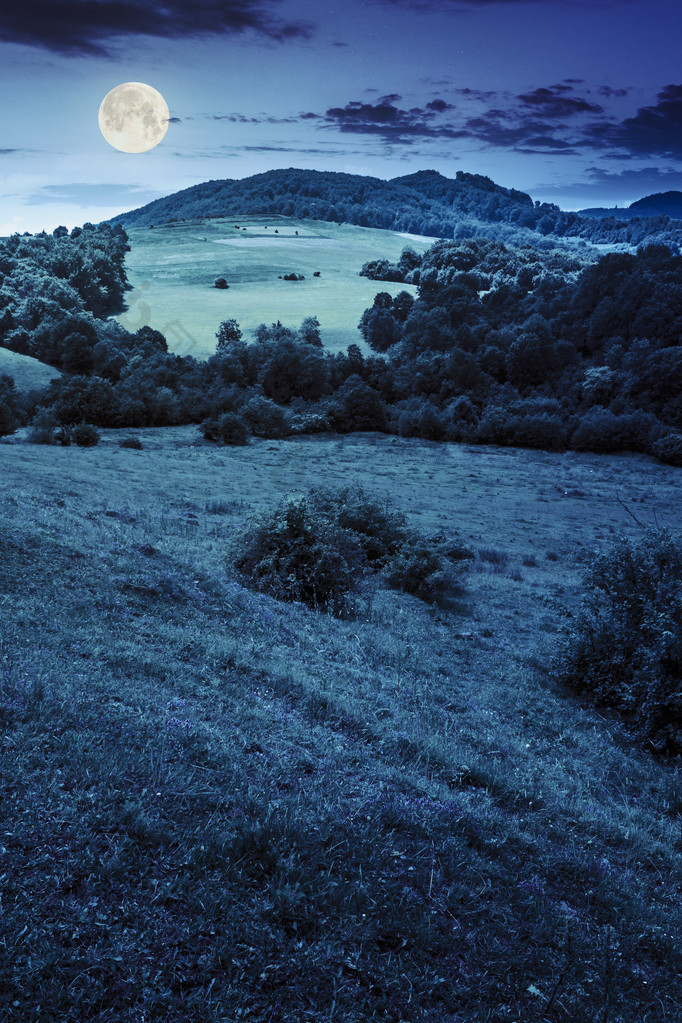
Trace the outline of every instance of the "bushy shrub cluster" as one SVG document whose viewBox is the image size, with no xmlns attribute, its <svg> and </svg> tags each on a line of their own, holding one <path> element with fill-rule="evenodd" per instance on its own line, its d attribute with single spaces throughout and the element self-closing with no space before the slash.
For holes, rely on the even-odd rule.
<svg viewBox="0 0 682 1023">
<path fill-rule="evenodd" d="M 304 498 L 289 498 L 268 515 L 261 516 L 240 540 L 236 552 L 235 565 L 239 573 L 258 589 L 284 601 L 304 603 L 312 608 L 339 614 L 348 609 L 350 594 L 356 589 L 362 575 L 360 551 L 349 535 L 315 512 Z"/>
<path fill-rule="evenodd" d="M 306 497 L 288 498 L 272 512 L 258 518 L 235 543 L 232 553 L 237 571 L 256 588 L 282 600 L 303 602 L 312 608 L 339 614 L 351 610 L 362 581 L 372 574 L 381 572 L 389 585 L 429 601 L 438 600 L 457 589 L 455 561 L 462 548 L 423 537 L 408 529 L 404 515 L 363 490 L 347 487 L 340 490 L 325 488 L 314 489 Z"/>
<path fill-rule="evenodd" d="M 233 412 L 226 412 L 219 416 L 205 420 L 201 425 L 201 431 L 205 439 L 221 444 L 236 446 L 245 445 L 248 441 L 248 429 L 242 416 Z"/>
<path fill-rule="evenodd" d="M 96 427 L 88 423 L 78 423 L 70 431 L 72 440 L 77 446 L 84 447 L 90 447 L 98 445 L 100 439 L 100 435 Z"/>
<path fill-rule="evenodd" d="M 649 530 L 637 544 L 620 538 L 611 550 L 598 556 L 586 577 L 588 595 L 559 667 L 560 678 L 571 687 L 587 694 L 598 704 L 617 710 L 645 743 L 656 752 L 669 755 L 682 754 L 682 550 L 679 537 L 662 530 Z"/>
<path fill-rule="evenodd" d="M 652 454 L 661 461 L 671 465 L 682 467 L 682 433 L 673 432 L 661 437 L 652 444 Z"/>
</svg>

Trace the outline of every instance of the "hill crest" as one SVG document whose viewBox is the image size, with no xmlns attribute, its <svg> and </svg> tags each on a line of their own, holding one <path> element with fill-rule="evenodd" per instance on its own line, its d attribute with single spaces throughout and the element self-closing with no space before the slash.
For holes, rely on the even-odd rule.
<svg viewBox="0 0 682 1023">
<path fill-rule="evenodd" d="M 592 243 L 634 246 L 656 242 L 681 244 L 682 228 L 663 216 L 615 219 L 610 212 L 607 220 L 564 211 L 554 204 L 535 202 L 527 193 L 501 186 L 485 176 L 458 171 L 453 180 L 431 169 L 389 180 L 343 172 L 306 170 L 291 168 L 266 171 L 243 179 L 210 180 L 154 201 L 145 206 L 113 218 L 109 223 L 130 227 L 152 227 L 176 221 L 255 215 L 283 216 L 349 224 L 441 238 L 484 236 L 515 244 L 537 244 L 538 236 L 557 239 L 580 238 Z"/>
</svg>

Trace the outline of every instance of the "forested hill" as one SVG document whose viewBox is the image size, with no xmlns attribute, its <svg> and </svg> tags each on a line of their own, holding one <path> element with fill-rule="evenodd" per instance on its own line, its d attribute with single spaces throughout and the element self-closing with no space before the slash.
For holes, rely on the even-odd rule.
<svg viewBox="0 0 682 1023">
<path fill-rule="evenodd" d="M 578 238 L 594 243 L 634 245 L 656 242 L 678 245 L 682 242 L 682 225 L 663 214 L 619 220 L 612 216 L 596 219 L 561 210 L 556 205 L 535 202 L 525 192 L 501 187 L 485 176 L 458 172 L 453 180 L 435 171 L 424 171 L 387 181 L 373 177 L 334 172 L 284 169 L 270 171 L 242 179 L 212 180 L 164 197 L 136 210 L 112 218 L 111 223 L 129 227 L 147 227 L 177 220 L 268 214 L 330 221 L 445 238 L 483 236 L 520 244 L 531 241 L 533 235 Z"/>
</svg>

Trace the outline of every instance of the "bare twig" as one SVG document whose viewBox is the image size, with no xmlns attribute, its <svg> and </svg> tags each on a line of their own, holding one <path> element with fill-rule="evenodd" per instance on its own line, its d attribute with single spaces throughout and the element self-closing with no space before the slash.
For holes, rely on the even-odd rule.
<svg viewBox="0 0 682 1023">
<path fill-rule="evenodd" d="M 640 528 L 645 529 L 647 528 L 647 525 L 641 521 L 623 501 L 616 492 L 616 500 L 620 505 L 626 512 L 635 522 Z"/>
</svg>

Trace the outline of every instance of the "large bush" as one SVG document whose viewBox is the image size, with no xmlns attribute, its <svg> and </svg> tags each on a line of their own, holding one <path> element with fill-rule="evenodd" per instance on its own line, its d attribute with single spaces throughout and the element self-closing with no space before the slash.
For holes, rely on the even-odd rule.
<svg viewBox="0 0 682 1023">
<path fill-rule="evenodd" d="M 656 440 L 652 445 L 652 454 L 661 461 L 671 465 L 682 467 L 682 433 L 672 432 Z"/>
<path fill-rule="evenodd" d="M 340 529 L 310 508 L 304 497 L 283 502 L 270 515 L 262 515 L 237 543 L 235 565 L 240 574 L 257 588 L 281 600 L 302 602 L 313 608 L 338 613 L 348 608 L 350 596 L 362 576 L 362 556 L 359 546 L 348 532 Z"/>
<path fill-rule="evenodd" d="M 237 570 L 251 584 L 279 599 L 304 602 L 311 607 L 337 613 L 351 609 L 353 593 L 370 573 L 382 572 L 390 585 L 431 602 L 456 590 L 454 561 L 460 548 L 451 544 L 452 554 L 443 542 L 423 537 L 407 529 L 405 516 L 382 500 L 358 488 L 348 487 L 342 489 L 320 488 L 312 490 L 305 498 L 290 499 L 256 521 L 236 543 L 233 552 Z"/>
<path fill-rule="evenodd" d="M 352 534 L 359 545 L 366 561 L 374 568 L 384 567 L 397 552 L 406 539 L 406 519 L 404 514 L 390 507 L 388 502 L 370 494 L 360 487 L 347 486 L 339 490 L 332 488 L 316 488 L 310 494 L 309 501 L 316 514 L 324 518 L 330 523 Z"/>
<path fill-rule="evenodd" d="M 455 575 L 455 567 L 444 546 L 417 534 L 410 534 L 388 566 L 387 573 L 387 581 L 391 587 L 411 594 L 430 604 L 458 591 L 459 587 Z"/>
<path fill-rule="evenodd" d="M 225 412 L 216 418 L 210 418 L 200 424 L 200 429 L 205 439 L 221 444 L 236 446 L 248 444 L 248 430 L 245 422 L 241 415 L 233 412 Z"/>
<path fill-rule="evenodd" d="M 254 436 L 265 438 L 284 438 L 290 431 L 289 418 L 287 412 L 270 399 L 256 395 L 247 402 L 243 410 L 243 415 Z"/>
<path fill-rule="evenodd" d="M 678 538 L 665 531 L 649 530 L 638 544 L 621 538 L 608 552 L 598 556 L 586 577 L 588 594 L 559 668 L 562 680 L 594 700 L 621 713 L 640 739 L 658 753 L 682 754 L 682 552 Z"/>
</svg>

